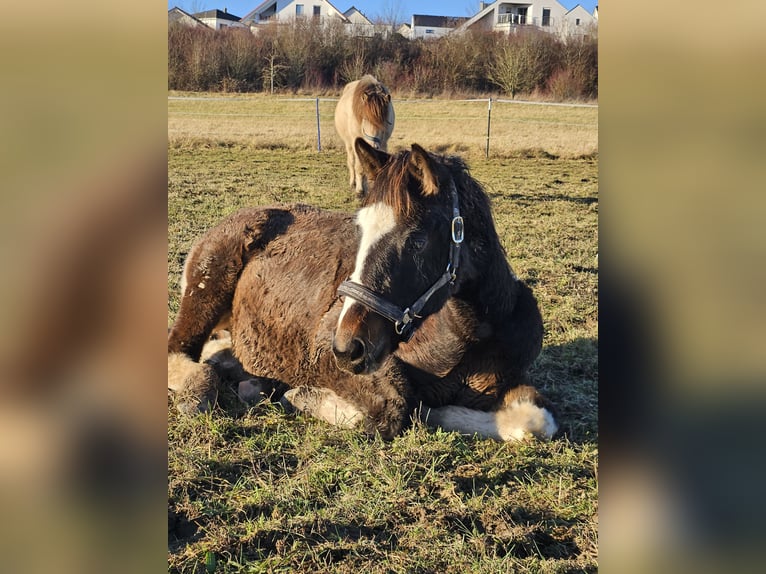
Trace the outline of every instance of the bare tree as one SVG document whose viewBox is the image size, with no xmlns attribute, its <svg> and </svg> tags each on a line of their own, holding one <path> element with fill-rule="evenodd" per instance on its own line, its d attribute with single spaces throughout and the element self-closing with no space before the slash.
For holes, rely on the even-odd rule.
<svg viewBox="0 0 766 574">
<path fill-rule="evenodd" d="M 405 22 L 406 20 L 402 6 L 401 0 L 385 0 L 382 5 L 378 14 L 377 20 L 383 24 L 390 26 L 391 30 L 395 31 L 401 23 Z"/>
</svg>

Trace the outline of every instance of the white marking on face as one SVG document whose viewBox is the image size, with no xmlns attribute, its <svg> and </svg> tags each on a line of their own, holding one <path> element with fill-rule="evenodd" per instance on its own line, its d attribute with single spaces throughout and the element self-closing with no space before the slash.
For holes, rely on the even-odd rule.
<svg viewBox="0 0 766 574">
<path fill-rule="evenodd" d="M 394 213 L 391 207 L 381 203 L 376 203 L 360 210 L 357 216 L 357 223 L 363 232 L 356 258 L 355 268 L 349 280 L 360 283 L 365 263 L 371 249 L 381 238 L 394 229 L 396 223 Z M 346 296 L 338 321 L 339 327 L 347 311 L 356 301 L 350 297 Z"/>
</svg>

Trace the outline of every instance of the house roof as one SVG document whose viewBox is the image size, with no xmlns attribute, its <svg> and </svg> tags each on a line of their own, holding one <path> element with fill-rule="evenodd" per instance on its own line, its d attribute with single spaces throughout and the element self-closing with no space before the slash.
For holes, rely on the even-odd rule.
<svg viewBox="0 0 766 574">
<path fill-rule="evenodd" d="M 255 20 L 255 16 L 266 9 L 277 3 L 277 0 L 265 0 L 239 20 L 243 22 L 250 20 Z M 348 18 L 341 12 L 328 0 L 320 0 L 334 10 L 344 21 L 348 21 Z M 289 1 L 283 8 L 293 3 Z"/>
<path fill-rule="evenodd" d="M 412 20 L 413 26 L 431 27 L 438 28 L 454 28 L 468 20 L 468 18 L 462 17 L 439 16 L 427 15 L 413 15 Z"/>
<path fill-rule="evenodd" d="M 366 15 L 354 6 L 351 6 L 349 9 L 344 12 L 343 11 L 343 16 L 350 19 L 350 15 L 354 13 L 355 12 L 362 16 L 369 24 L 373 24 L 372 23 Z"/>
<path fill-rule="evenodd" d="M 242 21 L 254 19 L 256 14 L 264 10 L 264 9 L 272 4 L 276 4 L 276 0 L 266 0 L 260 4 L 248 13 L 241 19 Z"/>
<path fill-rule="evenodd" d="M 192 15 L 198 19 L 207 18 L 215 18 L 221 20 L 240 21 L 240 17 L 217 9 L 196 13 Z"/>
<path fill-rule="evenodd" d="M 198 25 L 206 27 L 205 24 L 195 17 L 176 6 L 168 11 L 169 21 L 174 22 L 179 21 L 183 18 L 188 18 L 188 21 L 194 25 Z"/>
<path fill-rule="evenodd" d="M 500 2 L 492 2 L 483 9 L 478 12 L 473 16 L 465 20 L 460 26 L 460 30 L 465 30 L 488 14 L 496 9 L 499 3 Z"/>
</svg>

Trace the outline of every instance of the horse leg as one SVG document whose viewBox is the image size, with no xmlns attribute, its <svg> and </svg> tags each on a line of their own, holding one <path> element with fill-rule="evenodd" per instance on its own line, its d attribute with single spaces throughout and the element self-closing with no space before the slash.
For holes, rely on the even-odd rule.
<svg viewBox="0 0 766 574">
<path fill-rule="evenodd" d="M 353 144 L 346 143 L 347 161 L 347 165 L 349 172 L 349 185 L 351 188 L 355 188 L 356 178 L 356 169 L 355 165 L 357 160 L 356 158 L 356 154 L 353 148 Z"/>
<path fill-rule="evenodd" d="M 363 198 L 367 190 L 367 183 L 366 179 L 361 162 L 357 158 L 356 165 L 355 181 L 356 183 L 355 187 L 356 193 L 358 198 Z"/>
<path fill-rule="evenodd" d="M 345 428 L 353 428 L 361 424 L 365 417 L 363 410 L 338 395 L 330 389 L 322 387 L 315 387 L 302 386 L 287 390 L 279 401 L 287 412 L 300 411 L 338 427 Z"/>
<path fill-rule="evenodd" d="M 532 386 L 522 385 L 512 389 L 505 395 L 499 409 L 492 411 L 482 411 L 461 406 L 451 405 L 438 408 L 423 408 L 421 412 L 421 420 L 429 426 L 470 435 L 476 434 L 485 438 L 490 438 L 500 441 L 520 441 L 531 435 L 548 441 L 559 428 L 549 408 L 548 402 Z"/>
<path fill-rule="evenodd" d="M 230 373 L 233 363 L 229 359 L 224 360 L 225 352 L 210 350 L 200 363 L 204 347 L 215 327 L 226 321 L 239 277 L 254 248 L 268 231 L 283 226 L 284 222 L 278 221 L 276 226 L 272 219 L 280 220 L 267 210 L 244 210 L 231 216 L 205 234 L 192 247 L 185 263 L 181 282 L 182 294 L 179 311 L 168 336 L 168 386 L 176 395 L 179 410 L 189 412 L 209 410 L 215 402 L 221 380 L 215 365 L 221 367 L 221 374 Z"/>
<path fill-rule="evenodd" d="M 380 434 L 385 440 L 391 440 L 410 424 L 412 415 L 417 405 L 410 391 L 409 383 L 394 361 L 384 371 L 368 376 L 357 376 L 339 377 L 334 383 L 334 388 L 301 386 L 287 391 L 280 401 L 288 411 L 297 410 L 314 417 L 343 428 L 362 427 L 368 435 Z"/>
</svg>

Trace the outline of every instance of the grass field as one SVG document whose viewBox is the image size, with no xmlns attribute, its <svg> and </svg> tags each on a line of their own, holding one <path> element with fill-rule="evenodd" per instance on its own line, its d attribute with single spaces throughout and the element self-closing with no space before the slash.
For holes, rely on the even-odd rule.
<svg viewBox="0 0 766 574">
<path fill-rule="evenodd" d="M 597 571 L 598 486 L 597 407 L 598 159 L 595 109 L 512 105 L 502 107 L 514 132 L 503 137 L 494 105 L 492 153 L 486 160 L 479 118 L 477 136 L 447 118 L 477 114 L 486 131 L 486 103 L 442 102 L 398 104 L 392 150 L 416 141 L 429 148 L 463 155 L 491 197 L 498 230 L 515 272 L 531 285 L 539 301 L 545 322 L 544 350 L 531 371 L 532 380 L 557 406 L 562 434 L 549 443 L 504 444 L 415 427 L 388 444 L 302 417 L 288 417 L 270 405 L 249 409 L 238 403 L 233 390 L 224 390 L 214 413 L 186 419 L 168 408 L 168 569 L 173 572 L 460 572 L 593 572 Z M 176 316 L 181 265 L 193 239 L 223 216 L 243 206 L 298 201 L 350 212 L 356 207 L 347 186 L 347 171 L 332 126 L 332 104 L 323 121 L 323 153 L 316 152 L 315 110 L 312 102 L 276 102 L 263 96 L 247 96 L 240 100 L 169 100 L 168 191 L 168 323 Z M 287 113 L 292 105 L 302 105 L 301 113 Z"/>
</svg>

